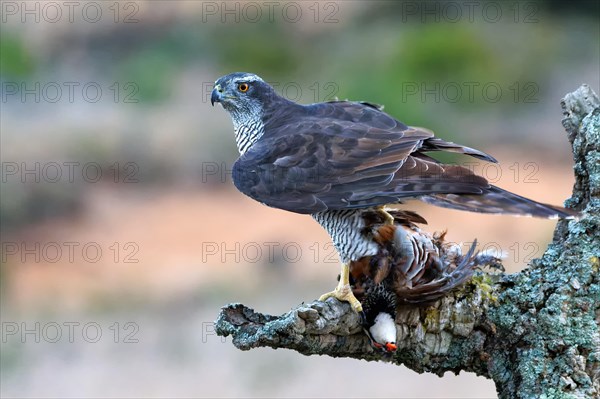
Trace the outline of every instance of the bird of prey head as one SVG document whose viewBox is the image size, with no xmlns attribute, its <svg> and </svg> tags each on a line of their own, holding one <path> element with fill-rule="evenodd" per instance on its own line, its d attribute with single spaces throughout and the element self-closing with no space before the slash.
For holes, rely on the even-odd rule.
<svg viewBox="0 0 600 399">
<path fill-rule="evenodd" d="M 211 104 L 220 103 L 230 115 L 233 121 L 236 143 L 240 153 L 244 153 L 251 145 L 261 137 L 264 131 L 264 122 L 265 116 L 274 106 L 273 102 L 291 103 L 276 94 L 273 88 L 257 75 L 251 73 L 237 72 L 222 77 L 217 80 L 211 94 Z"/>
<path fill-rule="evenodd" d="M 211 104 L 219 103 L 233 116 L 240 116 L 247 113 L 254 115 L 258 117 L 262 116 L 263 103 L 264 105 L 274 93 L 273 88 L 265 82 L 259 76 L 249 73 L 238 72 L 222 77 L 215 82 L 214 88 L 211 94 Z"/>
</svg>

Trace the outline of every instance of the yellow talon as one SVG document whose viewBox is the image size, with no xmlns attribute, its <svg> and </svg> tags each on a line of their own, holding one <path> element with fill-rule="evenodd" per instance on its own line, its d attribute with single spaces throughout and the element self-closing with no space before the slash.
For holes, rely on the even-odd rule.
<svg viewBox="0 0 600 399">
<path fill-rule="evenodd" d="M 394 225 L 395 221 L 394 217 L 386 210 L 384 206 L 378 206 L 377 209 L 383 216 L 384 218 L 384 223 L 388 225 Z"/>
<path fill-rule="evenodd" d="M 358 313 L 363 312 L 362 306 L 360 302 L 354 295 L 349 285 L 343 286 L 338 285 L 335 290 L 328 293 L 322 295 L 319 299 L 320 301 L 324 301 L 330 297 L 334 297 L 340 301 L 344 301 L 349 303 L 354 311 Z"/>
<path fill-rule="evenodd" d="M 342 264 L 339 283 L 336 288 L 332 291 L 324 294 L 320 296 L 319 300 L 324 301 L 329 298 L 334 297 L 340 301 L 344 301 L 350 303 L 352 309 L 358 313 L 362 313 L 362 306 L 360 302 L 354 295 L 350 286 L 349 281 L 349 268 L 348 264 Z"/>
</svg>

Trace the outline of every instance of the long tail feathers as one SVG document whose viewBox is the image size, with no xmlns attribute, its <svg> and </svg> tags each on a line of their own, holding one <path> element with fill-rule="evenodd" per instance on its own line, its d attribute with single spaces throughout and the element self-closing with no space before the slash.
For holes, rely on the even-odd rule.
<svg viewBox="0 0 600 399">
<path fill-rule="evenodd" d="M 419 199 L 427 203 L 438 206 L 448 208 L 473 212 L 492 214 L 505 214 L 529 216 L 552 219 L 561 218 L 571 219 L 577 217 L 577 212 L 566 208 L 540 203 L 526 198 L 494 186 L 490 186 L 483 194 L 434 194 L 420 197 Z"/>
</svg>

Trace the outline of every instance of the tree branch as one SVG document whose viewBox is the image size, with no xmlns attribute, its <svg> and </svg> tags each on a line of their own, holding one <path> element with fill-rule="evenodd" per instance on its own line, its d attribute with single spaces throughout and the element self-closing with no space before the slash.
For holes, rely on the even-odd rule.
<svg viewBox="0 0 600 399">
<path fill-rule="evenodd" d="M 257 347 L 288 348 L 306 355 L 326 355 L 402 364 L 418 372 L 429 371 L 441 376 L 446 371 L 469 371 L 494 380 L 500 398 L 524 398 L 559 397 L 590 398 L 600 396 L 600 286 L 599 282 L 600 256 L 600 102 L 597 95 L 586 84 L 563 99 L 564 125 L 573 148 L 576 182 L 567 206 L 583 211 L 580 220 L 558 221 L 553 242 L 540 259 L 536 259 L 521 273 L 494 275 L 479 272 L 465 286 L 427 307 L 403 307 L 397 311 L 398 351 L 389 356 L 374 350 L 360 326 L 358 317 L 347 304 L 332 299 L 305 304 L 279 317 L 261 314 L 241 304 L 230 304 L 222 309 L 215 324 L 217 334 L 224 336 L 232 335 L 234 346 L 245 351 Z"/>
</svg>

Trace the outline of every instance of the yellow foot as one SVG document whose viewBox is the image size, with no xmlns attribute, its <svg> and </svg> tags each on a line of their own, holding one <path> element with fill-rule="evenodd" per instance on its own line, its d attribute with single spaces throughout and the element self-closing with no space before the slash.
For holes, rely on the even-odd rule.
<svg viewBox="0 0 600 399">
<path fill-rule="evenodd" d="M 384 219 L 384 223 L 388 225 L 393 225 L 395 224 L 395 220 L 393 216 L 386 210 L 384 206 L 380 206 L 376 209 L 383 215 Z"/>
<path fill-rule="evenodd" d="M 334 297 L 340 301 L 344 301 L 350 303 L 352 309 L 358 313 L 360 313 L 363 311 L 361 303 L 357 299 L 352 292 L 350 285 L 338 285 L 335 290 L 328 293 L 322 295 L 319 299 L 320 301 L 324 301 L 329 298 Z"/>
</svg>

